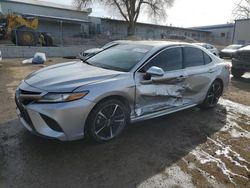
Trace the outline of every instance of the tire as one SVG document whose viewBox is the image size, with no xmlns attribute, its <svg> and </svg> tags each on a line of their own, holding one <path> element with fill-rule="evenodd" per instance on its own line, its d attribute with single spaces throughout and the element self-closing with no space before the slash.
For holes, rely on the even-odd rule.
<svg viewBox="0 0 250 188">
<path fill-rule="evenodd" d="M 109 141 L 120 135 L 128 123 L 129 111 L 127 106 L 119 100 L 113 99 L 114 100 L 109 100 L 101 102 L 98 104 L 96 106 L 92 111 L 89 116 L 87 123 L 87 131 L 89 136 L 97 142 L 104 142 Z"/>
<path fill-rule="evenodd" d="M 246 72 L 244 70 L 240 69 L 238 69 L 232 68 L 232 72 L 231 70 L 233 76 L 236 78 L 241 78 L 241 76 Z"/>
<path fill-rule="evenodd" d="M 36 31 L 30 28 L 26 27 L 20 27 L 15 30 L 13 30 L 12 35 L 12 42 L 20 46 L 36 46 L 39 40 L 39 33 Z"/>
<path fill-rule="evenodd" d="M 214 108 L 217 104 L 223 92 L 223 85 L 220 80 L 215 80 L 211 85 L 208 91 L 205 99 L 201 105 L 199 105 L 199 107 L 205 109 Z"/>
<path fill-rule="evenodd" d="M 49 33 L 42 33 L 44 40 L 45 44 L 44 42 L 43 46 L 53 46 L 53 40 L 51 36 L 49 35 L 47 34 Z"/>
</svg>

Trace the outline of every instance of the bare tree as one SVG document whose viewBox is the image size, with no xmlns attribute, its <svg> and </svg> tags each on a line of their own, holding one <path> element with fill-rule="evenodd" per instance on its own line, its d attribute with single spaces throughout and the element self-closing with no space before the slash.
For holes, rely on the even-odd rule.
<svg viewBox="0 0 250 188">
<path fill-rule="evenodd" d="M 238 4 L 237 2 L 235 9 L 233 11 L 233 15 L 235 19 L 246 19 L 250 18 L 250 0 L 241 0 Z"/>
<path fill-rule="evenodd" d="M 174 1 L 175 0 L 100 0 L 97 2 L 101 2 L 108 6 L 118 9 L 118 10 L 120 14 L 125 20 L 128 24 L 128 35 L 131 35 L 130 36 L 135 34 L 135 26 L 139 16 L 141 12 L 141 10 L 145 10 L 146 11 L 148 15 L 160 18 L 164 18 L 168 15 L 166 13 L 166 9 L 172 6 Z M 94 4 L 95 0 L 74 0 L 74 5 L 79 9 L 80 9 L 85 6 L 89 3 L 93 2 Z"/>
</svg>

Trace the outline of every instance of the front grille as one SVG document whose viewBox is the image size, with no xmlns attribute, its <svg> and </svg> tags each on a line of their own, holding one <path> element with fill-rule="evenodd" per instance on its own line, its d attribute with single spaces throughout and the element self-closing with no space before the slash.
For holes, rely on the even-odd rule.
<svg viewBox="0 0 250 188">
<path fill-rule="evenodd" d="M 29 115 L 25 107 L 29 104 L 30 104 L 37 100 L 34 96 L 42 94 L 39 92 L 28 91 L 26 90 L 19 89 L 16 91 L 15 100 L 16 105 L 20 112 L 20 115 L 33 130 L 34 130 L 34 127 L 31 120 Z"/>
<path fill-rule="evenodd" d="M 37 94 L 37 96 L 41 94 L 41 92 L 39 92 L 29 91 L 20 89 L 17 91 L 17 95 L 18 95 L 17 97 L 19 98 L 19 102 L 20 102 L 24 105 L 27 105 L 32 103 L 36 101 L 36 98 L 33 96 L 36 96 Z M 20 99 L 19 96 L 20 96 L 20 95 L 25 96 L 27 97 L 20 97 Z"/>
<path fill-rule="evenodd" d="M 15 102 L 17 106 L 17 108 L 18 108 L 20 112 L 20 116 L 30 125 L 32 129 L 34 129 L 33 126 L 33 125 L 28 113 L 22 104 L 22 103 L 19 102 L 17 98 L 17 96 L 15 96 Z"/>
<path fill-rule="evenodd" d="M 20 89 L 20 94 L 29 95 L 39 95 L 42 93 L 40 92 L 36 92 L 24 90 Z"/>
<path fill-rule="evenodd" d="M 240 51 L 242 52 L 237 52 L 235 57 L 237 60 L 244 61 L 250 61 L 250 51 Z"/>
<path fill-rule="evenodd" d="M 22 99 L 21 101 L 23 105 L 27 105 L 32 103 L 36 101 L 35 99 Z"/>
<path fill-rule="evenodd" d="M 233 54 L 229 53 L 225 53 L 221 52 L 220 55 L 220 57 L 224 58 L 222 57 L 227 58 L 232 58 Z"/>
</svg>

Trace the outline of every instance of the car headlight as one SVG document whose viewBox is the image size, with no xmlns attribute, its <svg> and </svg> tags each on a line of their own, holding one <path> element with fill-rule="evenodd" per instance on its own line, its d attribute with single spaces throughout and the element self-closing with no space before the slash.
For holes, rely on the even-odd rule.
<svg viewBox="0 0 250 188">
<path fill-rule="evenodd" d="M 83 91 L 85 92 L 68 93 L 49 93 L 45 95 L 37 101 L 40 102 L 48 103 L 63 102 L 67 102 L 77 100 L 82 98 L 88 94 L 88 91 Z"/>
</svg>

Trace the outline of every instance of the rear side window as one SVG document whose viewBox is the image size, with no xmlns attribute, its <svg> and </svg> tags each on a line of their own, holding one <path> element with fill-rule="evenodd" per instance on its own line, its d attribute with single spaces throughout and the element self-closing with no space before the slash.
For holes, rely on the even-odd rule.
<svg viewBox="0 0 250 188">
<path fill-rule="evenodd" d="M 191 67 L 204 65 L 204 62 L 203 51 L 199 49 L 191 47 L 184 47 L 184 67 Z"/>
<path fill-rule="evenodd" d="M 155 66 L 162 68 L 165 71 L 170 71 L 182 69 L 182 49 L 179 47 L 175 47 L 177 48 L 168 49 L 162 52 L 152 59 L 144 68 L 145 71 L 149 69 L 150 67 Z"/>
<path fill-rule="evenodd" d="M 209 56 L 205 53 L 203 51 L 204 56 L 204 60 L 205 64 L 208 64 L 212 62 L 212 59 L 209 57 L 211 56 Z"/>
</svg>

